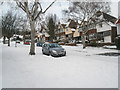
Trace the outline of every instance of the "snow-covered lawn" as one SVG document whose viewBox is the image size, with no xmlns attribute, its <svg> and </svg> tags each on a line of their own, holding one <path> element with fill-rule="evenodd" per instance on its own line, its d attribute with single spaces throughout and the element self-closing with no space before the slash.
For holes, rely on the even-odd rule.
<svg viewBox="0 0 120 90">
<path fill-rule="evenodd" d="M 118 88 L 118 57 L 116 56 L 107 56 L 95 55 L 97 54 L 107 52 L 119 52 L 116 50 L 109 49 L 97 48 L 89 47 L 83 50 L 81 45 L 77 46 L 62 46 L 66 49 L 67 53 L 67 56 L 63 57 L 56 57 L 56 58 L 49 56 L 43 55 L 41 51 L 41 47 L 36 47 L 36 55 L 32 56 L 28 55 L 29 51 L 29 45 L 18 44 L 16 48 L 13 42 L 11 46 L 12 47 L 9 47 L 0 43 L 2 47 L 2 87 L 5 88 Z"/>
</svg>

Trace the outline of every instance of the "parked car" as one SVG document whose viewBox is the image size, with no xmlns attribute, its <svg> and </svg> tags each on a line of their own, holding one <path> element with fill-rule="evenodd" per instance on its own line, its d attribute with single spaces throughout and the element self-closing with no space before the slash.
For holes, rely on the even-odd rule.
<svg viewBox="0 0 120 90">
<path fill-rule="evenodd" d="M 36 46 L 42 47 L 43 43 L 44 42 L 37 42 Z"/>
<path fill-rule="evenodd" d="M 30 42 L 30 40 L 25 40 L 24 44 L 26 45 L 30 45 L 31 40 Z"/>
<path fill-rule="evenodd" d="M 65 56 L 66 54 L 66 50 L 61 46 L 55 43 L 45 43 L 44 45 L 43 43 L 42 49 L 42 53 L 47 55 L 56 56 Z"/>
<path fill-rule="evenodd" d="M 16 43 L 20 43 L 20 40 L 16 40 Z"/>
<path fill-rule="evenodd" d="M 65 43 L 63 42 L 58 42 L 59 45 L 65 45 Z"/>
</svg>

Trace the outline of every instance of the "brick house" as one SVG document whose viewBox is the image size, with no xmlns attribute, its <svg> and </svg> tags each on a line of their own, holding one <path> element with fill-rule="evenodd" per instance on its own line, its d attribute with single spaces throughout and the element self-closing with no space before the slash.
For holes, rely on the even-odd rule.
<svg viewBox="0 0 120 90">
<path fill-rule="evenodd" d="M 76 22 L 73 20 L 69 19 L 67 24 L 66 27 L 65 32 L 66 38 L 68 41 L 69 42 L 73 42 L 75 36 L 77 36 L 77 32 L 76 31 L 78 28 L 78 22 Z M 78 33 L 79 33 L 79 32 L 78 31 Z M 74 33 L 75 33 L 75 34 L 74 35 Z"/>
<path fill-rule="evenodd" d="M 42 29 L 42 31 L 38 31 L 36 35 L 37 37 L 37 39 L 38 41 L 47 42 L 49 41 L 49 36 L 50 36 L 46 31 L 45 29 Z"/>
<path fill-rule="evenodd" d="M 65 28 L 66 24 L 60 24 L 59 22 L 58 27 L 58 28 L 55 33 L 56 40 L 62 40 L 66 39 L 65 30 Z"/>
<path fill-rule="evenodd" d="M 57 40 L 68 40 L 66 41 L 71 42 L 75 39 L 73 38 L 76 37 L 79 32 L 76 32 L 78 25 L 78 23 L 73 20 L 69 19 L 67 23 L 68 24 L 60 24 L 59 22 L 58 28 L 55 33 L 56 39 Z M 74 35 L 74 33 L 75 33 L 75 34 Z"/>
</svg>

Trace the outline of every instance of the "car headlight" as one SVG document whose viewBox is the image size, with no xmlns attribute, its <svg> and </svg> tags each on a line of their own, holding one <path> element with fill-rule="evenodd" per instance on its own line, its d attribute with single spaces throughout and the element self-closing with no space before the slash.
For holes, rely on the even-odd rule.
<svg viewBox="0 0 120 90">
<path fill-rule="evenodd" d="M 66 52 L 65 48 L 63 51 Z"/>
<path fill-rule="evenodd" d="M 58 51 L 52 50 L 52 52 L 56 54 L 57 52 Z"/>
</svg>

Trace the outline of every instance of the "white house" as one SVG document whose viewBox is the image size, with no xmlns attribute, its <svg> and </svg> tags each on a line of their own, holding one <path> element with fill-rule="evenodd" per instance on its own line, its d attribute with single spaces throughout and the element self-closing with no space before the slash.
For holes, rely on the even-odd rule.
<svg viewBox="0 0 120 90">
<path fill-rule="evenodd" d="M 115 38 L 117 35 L 117 27 L 115 23 L 117 19 L 114 17 L 108 14 L 104 13 L 101 14 L 103 15 L 99 18 L 103 18 L 100 20 L 104 20 L 100 22 L 96 25 L 96 26 L 98 37 L 98 39 L 101 39 L 98 41 L 105 43 L 110 43 L 114 42 Z"/>
<path fill-rule="evenodd" d="M 96 27 L 97 29 L 96 28 L 98 36 L 100 35 L 101 37 L 101 42 L 108 43 L 114 42 L 114 40 L 117 35 L 117 29 L 116 25 L 110 22 L 102 22 L 102 23 L 97 25 Z M 102 25 L 101 26 L 101 24 L 102 24 Z"/>
<path fill-rule="evenodd" d="M 118 15 L 117 28 L 117 35 L 120 35 L 120 0 L 118 3 Z"/>
</svg>

